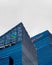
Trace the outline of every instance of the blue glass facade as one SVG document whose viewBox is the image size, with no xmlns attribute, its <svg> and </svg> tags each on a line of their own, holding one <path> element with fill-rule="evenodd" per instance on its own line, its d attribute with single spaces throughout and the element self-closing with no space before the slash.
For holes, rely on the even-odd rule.
<svg viewBox="0 0 52 65">
<path fill-rule="evenodd" d="M 20 23 L 19 25 L 15 26 L 14 28 L 7 32 L 8 32 L 1 36 L 0 38 L 0 65 L 11 65 L 11 62 L 13 65 L 35 65 L 35 64 L 38 65 L 37 63 L 37 57 L 36 57 L 36 49 L 34 48 L 34 45 L 32 44 L 31 40 L 27 32 L 25 29 L 22 23 Z M 10 58 L 12 58 L 10 59 Z M 11 60 L 11 59 L 13 59 Z M 3 63 L 3 62 L 5 62 Z M 3 59 L 4 58 L 4 59 Z M 8 60 L 7 59 L 8 59 Z M 12 61 L 13 60 L 13 61 Z M 5 63 L 5 64 L 4 64 Z"/>
<path fill-rule="evenodd" d="M 34 46 L 36 46 L 37 50 L 38 63 L 38 65 L 52 65 L 52 57 L 50 43 L 51 45 L 50 41 L 51 41 L 50 35 L 51 37 L 51 33 L 48 32 L 50 31 L 46 31 L 44 32 L 39 34 L 31 38 L 32 40 L 35 39 L 33 42 Z"/>
<path fill-rule="evenodd" d="M 10 58 L 8 57 L 11 57 L 13 61 L 13 65 L 22 65 L 22 39 L 21 41 L 22 36 L 22 32 L 21 29 L 22 31 L 21 27 L 22 29 L 21 24 L 22 26 L 21 22 L 20 24 L 16 26 L 12 29 L 0 37 L 0 65 L 10 65 Z M 21 36 L 18 35 L 21 34 Z"/>
<path fill-rule="evenodd" d="M 28 34 L 28 33 L 24 27 L 22 23 L 18 24 L 20 25 L 17 25 L 6 33 L 0 37 L 0 65 L 52 65 L 52 35 L 48 30 L 43 32 L 44 33 L 41 33 L 31 38 L 30 37 Z"/>
</svg>

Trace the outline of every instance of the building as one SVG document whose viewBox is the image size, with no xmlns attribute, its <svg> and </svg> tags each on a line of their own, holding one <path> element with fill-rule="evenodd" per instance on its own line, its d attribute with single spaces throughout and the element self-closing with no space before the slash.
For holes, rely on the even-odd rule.
<svg viewBox="0 0 52 65">
<path fill-rule="evenodd" d="M 36 48 L 37 50 L 37 55 L 38 61 L 38 65 L 52 65 L 52 53 L 51 55 L 52 49 L 52 35 L 48 30 L 46 31 L 45 31 L 31 38 L 32 42 Z"/>
<path fill-rule="evenodd" d="M 52 35 L 48 30 L 41 33 L 31 38 L 30 37 L 28 34 L 28 33 L 22 23 L 21 23 L 17 25 L 13 28 L 0 37 L 0 65 L 52 65 Z"/>
<path fill-rule="evenodd" d="M 30 38 L 22 23 L 21 23 L 17 25 L 6 33 L 0 37 L 0 65 L 38 65 L 37 58 L 36 49 L 32 43 Z"/>
</svg>

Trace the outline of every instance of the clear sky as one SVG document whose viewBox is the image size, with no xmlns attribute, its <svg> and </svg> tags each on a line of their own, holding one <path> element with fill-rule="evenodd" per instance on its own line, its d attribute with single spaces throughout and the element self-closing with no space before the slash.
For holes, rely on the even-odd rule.
<svg viewBox="0 0 52 65">
<path fill-rule="evenodd" d="M 21 22 L 23 22 L 24 25 L 30 36 L 33 36 L 37 34 L 46 30 L 49 30 L 52 34 L 52 0 L 0 0 L 0 36 L 9 30 L 16 25 Z"/>
</svg>

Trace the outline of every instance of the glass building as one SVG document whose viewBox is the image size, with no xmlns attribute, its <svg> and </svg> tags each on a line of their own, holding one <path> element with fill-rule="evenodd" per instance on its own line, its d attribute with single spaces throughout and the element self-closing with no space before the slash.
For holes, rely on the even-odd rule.
<svg viewBox="0 0 52 65">
<path fill-rule="evenodd" d="M 17 25 L 6 33 L 0 37 L 0 65 L 38 65 L 37 58 L 36 49 L 32 43 L 30 38 L 22 23 L 21 23 Z"/>
<path fill-rule="evenodd" d="M 32 42 L 34 45 L 35 47 L 36 45 L 37 51 L 37 55 L 38 61 L 38 65 L 52 65 L 52 35 L 48 30 L 46 31 L 45 31 L 31 38 Z"/>
<path fill-rule="evenodd" d="M 52 65 L 52 35 L 48 30 L 41 33 L 31 38 L 30 37 L 28 34 L 28 33 L 22 23 L 21 23 L 17 25 L 10 30 L 0 37 L 0 65 Z"/>
</svg>

